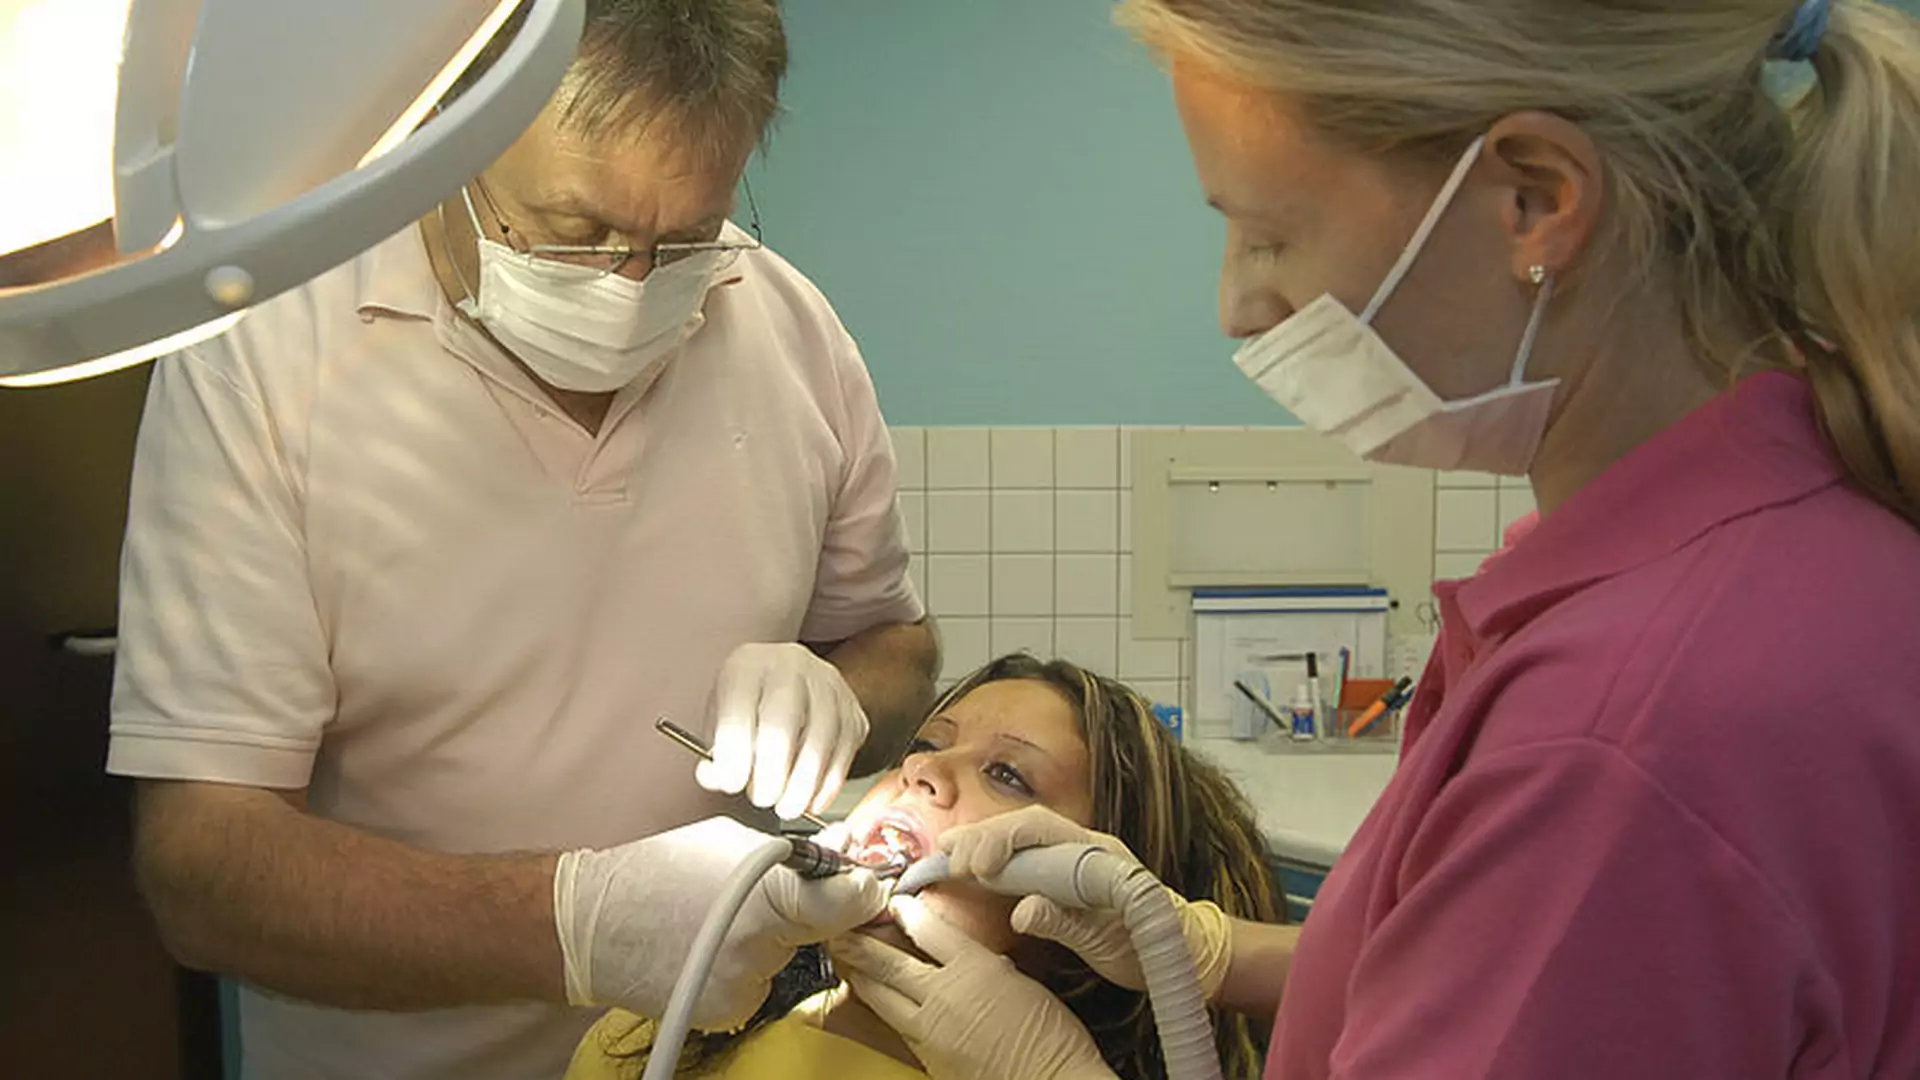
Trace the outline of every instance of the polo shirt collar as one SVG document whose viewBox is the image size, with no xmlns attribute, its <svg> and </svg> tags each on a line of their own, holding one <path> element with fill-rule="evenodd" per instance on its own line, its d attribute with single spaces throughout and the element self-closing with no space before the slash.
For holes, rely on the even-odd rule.
<svg viewBox="0 0 1920 1080">
<path fill-rule="evenodd" d="M 363 319 L 384 315 L 423 320 L 432 320 L 442 296 L 425 249 L 423 236 L 416 223 L 378 244 L 356 261 L 356 310 Z"/>
<path fill-rule="evenodd" d="M 1527 536 L 1455 591 L 1458 610 L 1473 640 L 1505 636 L 1563 597 L 1676 551 L 1720 525 L 1767 508 L 1798 500 L 1844 480 L 1844 470 L 1817 424 L 1810 386 L 1799 376 L 1781 371 L 1752 375 L 1632 451 L 1538 523 Z"/>
</svg>

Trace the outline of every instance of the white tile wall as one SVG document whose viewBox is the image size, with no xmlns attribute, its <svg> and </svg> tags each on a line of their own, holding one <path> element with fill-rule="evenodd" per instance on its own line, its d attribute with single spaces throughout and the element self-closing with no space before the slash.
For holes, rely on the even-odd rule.
<svg viewBox="0 0 1920 1080">
<path fill-rule="evenodd" d="M 994 556 L 992 560 L 993 582 L 992 592 L 993 610 L 1002 615 L 1053 617 L 1055 613 L 1054 595 L 1055 589 L 1054 557 L 1047 554 L 1008 554 Z"/>
<path fill-rule="evenodd" d="M 992 656 L 988 618 L 950 617 L 939 621 L 943 653 L 942 686 L 950 685 L 987 662 Z"/>
<path fill-rule="evenodd" d="M 1493 550 L 1497 545 L 1498 524 L 1498 492 L 1494 489 L 1449 489 L 1436 491 L 1435 522 L 1435 546 L 1437 551 L 1456 552 L 1484 552 Z"/>
<path fill-rule="evenodd" d="M 915 584 L 940 622 L 944 646 L 943 683 L 957 679 L 994 656 L 1019 650 L 1071 658 L 1104 674 L 1117 675 L 1156 702 L 1185 703 L 1191 663 L 1184 642 L 1134 641 L 1130 631 L 1132 557 L 1131 436 L 1138 429 L 1101 427 L 1043 428 L 900 428 L 893 429 L 903 515 L 913 549 Z M 1498 545 L 1505 526 L 1534 507 L 1526 482 L 1482 474 L 1440 474 L 1436 493 L 1435 574 L 1440 578 L 1469 576 Z"/>
<path fill-rule="evenodd" d="M 1440 552 L 1435 555 L 1435 578 L 1441 580 L 1463 579 L 1472 575 L 1486 557 L 1484 553 Z"/>
<path fill-rule="evenodd" d="M 1056 486 L 1063 489 L 1116 489 L 1120 486 L 1119 473 L 1120 431 L 1116 428 L 1062 428 L 1055 431 L 1054 453 Z"/>
<path fill-rule="evenodd" d="M 991 523 L 988 491 L 933 490 L 927 494 L 927 551 L 932 554 L 985 554 L 991 551 Z"/>
<path fill-rule="evenodd" d="M 1121 621 L 1116 617 L 1092 618 L 1062 617 L 1055 622 L 1055 648 L 1059 655 L 1089 670 L 1111 675 L 1118 674 L 1117 645 Z"/>
<path fill-rule="evenodd" d="M 1441 488 L 1494 488 L 1498 486 L 1500 478 L 1492 474 L 1469 472 L 1443 472 L 1436 474 L 1436 485 Z"/>
<path fill-rule="evenodd" d="M 990 487 L 990 453 L 989 430 L 980 428 L 933 428 L 926 431 L 926 483 L 929 490 L 981 489 Z"/>
<path fill-rule="evenodd" d="M 1048 428 L 1002 428 L 993 430 L 991 436 L 991 485 L 996 488 L 1051 488 L 1055 485 L 1054 470 L 1054 431 Z"/>
<path fill-rule="evenodd" d="M 1120 636 L 1119 672 L 1122 677 L 1128 679 L 1178 679 L 1182 676 L 1181 643 L 1174 641 L 1137 641 L 1124 631 Z"/>
<path fill-rule="evenodd" d="M 1119 555 L 1062 554 L 1057 556 L 1055 565 L 1056 587 L 1056 614 L 1063 616 L 1118 616 Z"/>
<path fill-rule="evenodd" d="M 1061 490 L 1057 496 L 1056 550 L 1065 553 L 1119 554 L 1119 494 L 1117 490 Z"/>
<path fill-rule="evenodd" d="M 904 484 L 898 493 L 898 502 L 906 528 L 910 549 L 917 554 L 927 550 L 926 493 L 922 490 L 907 489 Z"/>
<path fill-rule="evenodd" d="M 927 599 L 928 606 L 937 616 L 986 616 L 990 614 L 990 557 L 983 555 L 957 555 L 935 554 L 927 557 L 929 593 Z"/>
<path fill-rule="evenodd" d="M 991 648 L 995 657 L 1023 650 L 1043 659 L 1056 654 L 1054 621 L 1050 617 L 996 618 L 991 623 Z"/>
<path fill-rule="evenodd" d="M 1511 482 L 1504 479 L 1498 491 L 1498 512 L 1499 526 L 1502 533 L 1517 519 L 1535 510 L 1537 505 L 1533 490 L 1523 482 Z"/>
<path fill-rule="evenodd" d="M 1055 532 L 1056 493 L 1050 489 L 1002 491 L 996 489 L 992 494 L 992 550 L 996 552 L 1045 554 L 1056 550 Z"/>
<path fill-rule="evenodd" d="M 923 489 L 926 485 L 926 431 L 920 428 L 891 428 L 890 433 L 895 454 L 898 486 L 903 491 Z"/>
</svg>

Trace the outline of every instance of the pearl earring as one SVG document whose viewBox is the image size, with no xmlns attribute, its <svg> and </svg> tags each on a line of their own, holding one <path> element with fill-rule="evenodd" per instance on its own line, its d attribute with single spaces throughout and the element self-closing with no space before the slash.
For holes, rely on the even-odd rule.
<svg viewBox="0 0 1920 1080">
<path fill-rule="evenodd" d="M 1543 265 L 1535 264 L 1529 268 L 1528 275 L 1531 283 L 1537 286 L 1541 285 L 1545 282 L 1548 272 Z"/>
</svg>

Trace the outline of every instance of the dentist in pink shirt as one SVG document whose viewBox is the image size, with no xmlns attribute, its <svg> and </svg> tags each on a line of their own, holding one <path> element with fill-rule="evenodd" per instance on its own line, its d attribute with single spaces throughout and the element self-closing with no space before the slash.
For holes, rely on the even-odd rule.
<svg viewBox="0 0 1920 1080">
<path fill-rule="evenodd" d="M 1679 5 L 1606 0 L 1125 0 L 1121 14 L 1166 63 L 1204 194 L 1228 223 L 1221 313 L 1243 371 L 1306 424 L 1376 462 L 1529 476 L 1542 516 L 1473 578 L 1436 587 L 1444 630 L 1411 708 L 1399 771 L 1327 881 L 1303 930 L 1187 918 L 1188 939 L 1218 1002 L 1276 1017 L 1266 1077 L 1297 1080 L 1915 1077 L 1920 1069 L 1920 404 L 1920 21 L 1872 0 L 1705 0 Z M 1044 1069 L 1004 1077 L 1110 1076 L 1069 1016 L 990 984 L 1011 974 L 950 979 L 986 1009 L 1020 999 L 996 1024 Z M 1138 968 L 1111 921 L 1027 899 L 1015 923 L 1073 948 L 1118 982 Z M 1014 848 L 1085 836 L 1061 820 L 1024 813 L 947 834 L 959 868 L 990 875 Z M 1801 65 L 1812 87 L 1784 104 L 1764 77 L 1769 61 Z M 915 1027 L 924 1060 L 955 1061 L 957 1036 L 932 1023 Z"/>
</svg>

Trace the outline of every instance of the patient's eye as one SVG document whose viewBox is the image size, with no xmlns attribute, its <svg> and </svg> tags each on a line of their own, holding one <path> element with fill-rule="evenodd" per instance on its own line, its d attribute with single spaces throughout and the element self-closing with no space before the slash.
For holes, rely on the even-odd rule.
<svg viewBox="0 0 1920 1080">
<path fill-rule="evenodd" d="M 906 747 L 905 756 L 938 752 L 941 748 L 925 737 L 915 737 Z"/>
<path fill-rule="evenodd" d="M 1027 798 L 1033 798 L 1035 794 L 1031 786 L 1017 768 L 1002 762 L 989 763 L 984 771 L 989 779 Z"/>
</svg>

